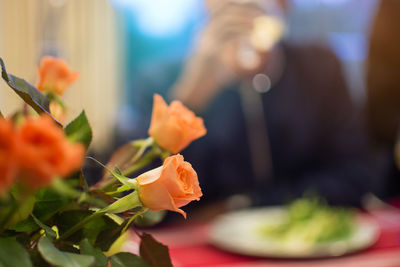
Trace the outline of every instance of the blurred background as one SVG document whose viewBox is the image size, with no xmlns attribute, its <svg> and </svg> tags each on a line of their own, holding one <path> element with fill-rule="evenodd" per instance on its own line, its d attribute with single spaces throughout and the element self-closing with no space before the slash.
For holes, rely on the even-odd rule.
<svg viewBox="0 0 400 267">
<path fill-rule="evenodd" d="M 71 0 L 0 0 L 0 55 L 4 60 L 10 73 L 24 78 L 34 85 L 37 81 L 37 67 L 42 56 L 49 55 L 64 58 L 72 69 L 81 73 L 80 79 L 65 93 L 65 102 L 69 107 L 69 119 L 75 118 L 82 109 L 86 110 L 94 131 L 94 140 L 91 147 L 93 153 L 107 157 L 112 149 L 133 138 L 144 137 L 148 128 L 153 94 L 159 93 L 170 100 L 174 97 L 169 93 L 173 87 L 179 85 L 179 77 L 183 76 L 185 64 L 192 57 L 204 28 L 210 20 L 210 8 L 205 0 L 93 0 L 89 1 Z M 376 0 L 344 0 L 287 0 L 285 5 L 283 41 L 299 46 L 311 44 L 321 45 L 330 49 L 342 65 L 343 76 L 351 98 L 359 110 L 365 111 L 367 99 L 367 72 L 371 29 L 380 1 Z M 378 153 L 386 154 L 388 163 L 380 181 L 371 180 L 370 189 L 376 187 L 378 192 L 383 192 L 380 187 L 399 188 L 386 180 L 389 170 L 394 170 L 394 159 L 393 154 L 395 138 L 391 137 L 390 145 Z M 0 110 L 9 115 L 22 103 L 11 90 L 6 89 L 6 83 L 0 83 Z M 341 140 L 342 147 L 353 140 L 354 136 L 347 140 Z M 300 146 L 307 146 L 306 138 L 300 141 Z M 310 54 L 310 59 L 318 58 L 319 54 Z M 258 1 L 232 1 L 243 3 Z"/>
<path fill-rule="evenodd" d="M 64 58 L 73 68 L 81 73 L 80 80 L 65 94 L 66 102 L 70 107 L 70 119 L 79 113 L 82 108 L 86 109 L 95 130 L 95 142 L 92 148 L 101 150 L 109 145 L 114 122 L 120 131 L 135 132 L 136 111 L 141 102 L 138 98 L 137 89 L 148 86 L 144 82 L 151 76 L 160 80 L 159 84 L 164 84 L 164 88 L 147 88 L 156 92 L 172 86 L 179 74 L 179 67 L 173 71 L 164 67 L 186 60 L 198 34 L 204 25 L 208 17 L 203 0 L 159 0 L 155 1 L 137 0 L 106 0 L 90 1 L 68 0 L 39 0 L 35 1 L 23 0 L 0 0 L 0 53 L 10 72 L 35 84 L 37 79 L 36 67 L 43 55 L 52 55 Z M 364 64 L 368 48 L 369 27 L 379 0 L 364 0 L 362 4 L 355 0 L 291 0 L 289 13 L 290 30 L 287 37 L 298 42 L 308 42 L 313 39 L 331 46 L 344 65 L 346 77 L 355 101 L 362 102 L 365 96 Z M 20 103 L 18 99 L 11 91 L 2 89 L 7 85 L 2 82 L 0 93 L 0 109 L 10 112 Z"/>
<path fill-rule="evenodd" d="M 141 105 L 137 92 L 152 78 L 160 80 L 158 84 L 163 84 L 168 88 L 172 86 L 180 74 L 182 66 L 178 64 L 185 60 L 196 42 L 196 38 L 208 19 L 208 14 L 203 0 L 186 0 L 158 1 L 157 6 L 153 2 L 142 0 L 112 0 L 111 2 L 117 13 L 123 39 L 122 48 L 125 56 L 123 62 L 124 96 L 120 114 L 124 114 L 122 120 L 134 121 L 137 107 Z M 329 45 L 341 60 L 345 69 L 345 75 L 353 97 L 358 102 L 364 101 L 365 94 L 364 65 L 368 50 L 369 27 L 379 0 L 365 0 L 361 6 L 356 0 L 294 0 L 289 2 L 289 31 L 286 38 L 299 43 L 321 42 Z M 161 93 L 166 88 L 147 88 Z M 120 128 L 135 126 L 121 123 Z M 135 129 L 125 129 L 130 132 Z M 176 66 L 174 70 L 171 66 Z"/>
<path fill-rule="evenodd" d="M 117 19 L 118 17 L 112 2 L 106 0 L 94 1 L 71 1 L 59 0 L 19 1 L 1 0 L 0 5 L 0 53 L 10 73 L 23 78 L 34 85 L 38 81 L 37 68 L 43 56 L 48 55 L 64 58 L 71 68 L 81 73 L 79 80 L 65 95 L 65 100 L 70 109 L 69 120 L 77 116 L 84 107 L 87 112 L 95 131 L 93 150 L 103 150 L 109 145 L 119 104 L 122 98 L 123 65 L 120 54 L 123 46 L 119 38 Z M 11 114 L 21 103 L 17 96 L 2 83 L 0 93 L 0 106 L 5 113 Z"/>
</svg>

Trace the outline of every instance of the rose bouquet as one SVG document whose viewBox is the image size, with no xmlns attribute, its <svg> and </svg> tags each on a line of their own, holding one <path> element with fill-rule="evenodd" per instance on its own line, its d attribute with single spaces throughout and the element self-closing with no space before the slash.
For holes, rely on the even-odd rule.
<svg viewBox="0 0 400 267">
<path fill-rule="evenodd" d="M 147 139 L 135 140 L 117 149 L 106 166 L 91 157 L 85 157 L 92 137 L 92 131 L 84 111 L 64 128 L 63 123 L 67 109 L 61 97 L 68 86 L 78 78 L 78 74 L 70 70 L 64 61 L 46 56 L 39 67 L 39 81 L 36 88 L 24 80 L 8 73 L 1 58 L 2 78 L 24 101 L 24 108 L 7 118 L 0 114 L 0 266 L 172 266 L 166 246 L 158 242 L 150 234 L 134 231 L 140 238 L 139 255 L 124 252 L 112 253 L 120 237 L 134 224 L 154 223 L 162 217 L 162 212 L 166 210 L 176 211 L 186 217 L 186 213 L 180 208 L 194 200 L 199 200 L 202 195 L 196 172 L 188 162 L 178 153 L 193 141 L 206 133 L 202 120 L 178 101 L 174 101 L 168 106 L 160 95 L 155 95 L 149 135 Z M 82 169 L 85 160 L 93 160 L 105 168 L 105 174 L 97 184 L 89 186 Z M 159 158 L 163 166 L 141 173 L 142 169 Z"/>
</svg>

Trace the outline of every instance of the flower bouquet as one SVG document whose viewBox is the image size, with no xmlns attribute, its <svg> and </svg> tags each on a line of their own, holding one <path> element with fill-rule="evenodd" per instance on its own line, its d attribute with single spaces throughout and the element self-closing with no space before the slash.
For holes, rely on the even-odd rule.
<svg viewBox="0 0 400 267">
<path fill-rule="evenodd" d="M 160 95 L 155 95 L 149 137 L 145 139 L 132 141 L 118 149 L 105 166 L 93 158 L 85 156 L 92 137 L 92 131 L 84 111 L 64 128 L 63 123 L 67 109 L 61 97 L 66 88 L 78 78 L 78 74 L 70 70 L 64 61 L 46 56 L 39 67 L 39 81 L 36 88 L 24 80 L 8 73 L 1 57 L 2 78 L 24 101 L 24 108 L 7 118 L 0 114 L 0 266 L 172 266 L 167 247 L 154 239 L 151 235 L 135 230 L 140 239 L 139 255 L 124 252 L 114 253 L 118 240 L 135 223 L 153 223 L 160 219 L 164 210 L 179 212 L 186 218 L 186 213 L 180 208 L 194 200 L 199 200 L 202 194 L 195 171 L 179 152 L 193 141 L 206 133 L 202 120 L 178 101 L 174 101 L 168 106 Z M 94 161 L 104 167 L 106 173 L 98 184 L 89 186 L 81 169 L 85 159 Z M 163 161 L 162 166 L 143 173 L 140 171 L 158 158 Z"/>
</svg>

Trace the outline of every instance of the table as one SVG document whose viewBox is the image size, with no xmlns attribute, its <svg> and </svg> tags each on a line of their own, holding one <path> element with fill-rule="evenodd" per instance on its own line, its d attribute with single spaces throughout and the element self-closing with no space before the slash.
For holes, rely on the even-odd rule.
<svg viewBox="0 0 400 267">
<path fill-rule="evenodd" d="M 366 250 L 355 254 L 329 259 L 305 260 L 290 260 L 259 258 L 238 255 L 221 250 L 208 243 L 208 235 L 210 226 L 210 222 L 182 222 L 164 226 L 160 228 L 145 231 L 150 233 L 159 241 L 169 246 L 171 256 L 174 266 L 179 267 L 201 267 L 214 266 L 223 267 L 227 266 L 242 267 L 256 267 L 260 266 L 273 267 L 287 267 L 312 266 L 332 267 L 337 266 L 344 267 L 351 266 L 374 267 L 400 267 L 400 210 L 391 209 L 387 210 L 375 210 L 372 215 L 380 226 L 381 232 L 379 239 L 372 247 Z"/>
</svg>

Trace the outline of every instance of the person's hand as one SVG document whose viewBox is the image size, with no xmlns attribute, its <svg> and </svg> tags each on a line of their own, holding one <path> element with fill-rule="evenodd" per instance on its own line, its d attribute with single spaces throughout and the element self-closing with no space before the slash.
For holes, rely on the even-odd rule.
<svg viewBox="0 0 400 267">
<path fill-rule="evenodd" d="M 257 49 L 252 43 L 252 36 L 255 29 L 255 24 L 256 18 L 263 16 L 264 12 L 260 7 L 253 4 L 240 4 L 230 3 L 216 8 L 212 11 L 210 22 L 205 28 L 199 38 L 192 60 L 198 63 L 202 63 L 205 65 L 197 67 L 206 67 L 209 69 L 215 70 L 223 76 L 228 76 L 243 75 L 243 72 L 252 71 L 260 65 L 262 51 Z M 220 82 L 226 82 L 225 78 Z"/>
<path fill-rule="evenodd" d="M 271 25 L 267 20 L 263 9 L 259 6 L 252 3 L 240 4 L 234 2 L 224 3 L 219 6 L 215 6 L 211 8 L 210 21 L 204 29 L 199 37 L 197 44 L 186 66 L 180 79 L 173 90 L 174 97 L 181 100 L 192 108 L 197 109 L 203 109 L 213 97 L 228 84 L 259 72 L 268 57 L 268 42 L 263 48 L 262 35 L 262 27 L 268 24 L 267 27 Z"/>
</svg>

